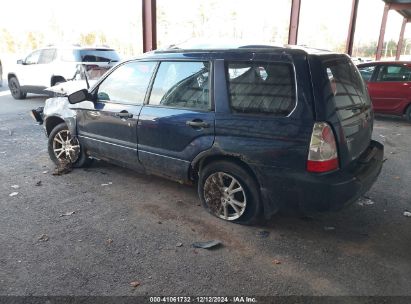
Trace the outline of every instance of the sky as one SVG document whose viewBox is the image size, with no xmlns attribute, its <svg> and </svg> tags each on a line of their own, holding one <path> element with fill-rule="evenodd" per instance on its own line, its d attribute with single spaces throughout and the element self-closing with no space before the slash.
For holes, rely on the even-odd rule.
<svg viewBox="0 0 411 304">
<path fill-rule="evenodd" d="M 157 0 L 158 16 L 158 37 L 159 47 L 165 47 L 171 44 L 178 44 L 188 40 L 194 36 L 208 40 L 232 38 L 283 44 L 287 38 L 291 0 Z M 1 5 L 0 18 L 0 29 L 5 28 L 17 37 L 25 37 L 29 31 L 42 32 L 45 38 L 43 43 L 61 43 L 62 36 L 58 34 L 64 32 L 64 43 L 75 43 L 80 34 L 95 31 L 104 33 L 112 41 L 118 44 L 132 44 L 134 49 L 141 50 L 141 0 L 119 0 L 112 2 L 89 0 L 42 0 L 40 6 L 38 1 L 22 0 L 13 0 Z M 298 43 L 320 48 L 332 48 L 339 43 L 344 43 L 346 38 L 351 7 L 351 0 L 302 0 Z M 360 0 L 355 41 L 359 43 L 378 38 L 384 4 L 383 0 Z M 402 17 L 394 11 L 390 11 L 386 32 L 386 41 L 390 39 L 398 40 Z M 405 38 L 411 38 L 411 25 L 406 30 Z"/>
</svg>

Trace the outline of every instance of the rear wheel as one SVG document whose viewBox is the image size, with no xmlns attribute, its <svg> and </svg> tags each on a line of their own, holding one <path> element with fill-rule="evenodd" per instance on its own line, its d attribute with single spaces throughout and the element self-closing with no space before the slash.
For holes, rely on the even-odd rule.
<svg viewBox="0 0 411 304">
<path fill-rule="evenodd" d="M 200 177 L 198 183 L 198 193 L 203 205 L 210 213 L 219 218 L 229 221 L 245 224 L 252 224 L 257 220 L 261 212 L 261 208 L 259 200 L 258 184 L 242 167 L 232 162 L 226 161 L 217 161 L 208 165 L 200 171 Z"/>
<path fill-rule="evenodd" d="M 9 81 L 9 88 L 14 99 L 25 99 L 27 95 L 27 93 L 22 91 L 20 86 L 19 82 L 16 77 L 12 77 Z"/>
<path fill-rule="evenodd" d="M 72 167 L 82 167 L 86 166 L 90 164 L 91 160 L 86 154 L 84 150 L 76 137 L 72 137 L 65 123 L 61 123 L 54 128 L 51 132 L 49 136 L 48 143 L 48 149 L 49 155 L 52 161 L 57 165 L 64 165 L 71 164 Z"/>
<path fill-rule="evenodd" d="M 405 113 L 406 119 L 409 121 L 407 122 L 411 122 L 411 104 L 410 104 L 407 109 Z"/>
</svg>

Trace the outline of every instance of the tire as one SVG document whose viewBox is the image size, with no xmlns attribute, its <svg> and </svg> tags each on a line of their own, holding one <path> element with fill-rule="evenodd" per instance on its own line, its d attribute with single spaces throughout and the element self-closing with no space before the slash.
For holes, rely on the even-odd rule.
<svg viewBox="0 0 411 304">
<path fill-rule="evenodd" d="M 18 100 L 23 99 L 25 99 L 27 95 L 27 93 L 22 91 L 20 86 L 19 82 L 16 77 L 12 77 L 9 81 L 9 88 L 13 97 L 14 98 Z"/>
<path fill-rule="evenodd" d="M 408 106 L 405 112 L 405 116 L 407 120 L 407 121 L 411 123 L 411 104 L 409 105 Z"/>
<path fill-rule="evenodd" d="M 259 218 L 262 210 L 259 198 L 259 189 L 258 184 L 254 179 L 244 168 L 232 162 L 226 161 L 215 161 L 201 169 L 198 184 L 198 194 L 203 205 L 210 213 L 219 218 L 232 222 L 249 225 L 255 223 Z M 230 188 L 235 191 L 230 193 Z"/>
<path fill-rule="evenodd" d="M 50 133 L 48 141 L 48 152 L 51 159 L 57 166 L 71 164 L 72 167 L 76 168 L 85 167 L 91 164 L 91 160 L 86 154 L 84 150 L 81 146 L 77 138 L 72 138 L 67 127 L 66 123 L 61 123 L 54 128 Z M 69 145 L 66 144 L 69 139 Z M 66 148 L 65 150 L 64 145 Z"/>
</svg>

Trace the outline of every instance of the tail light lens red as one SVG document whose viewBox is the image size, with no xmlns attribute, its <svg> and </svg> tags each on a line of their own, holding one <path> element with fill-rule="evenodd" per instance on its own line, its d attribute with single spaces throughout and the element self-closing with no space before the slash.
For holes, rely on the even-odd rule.
<svg viewBox="0 0 411 304">
<path fill-rule="evenodd" d="M 334 134 L 329 124 L 325 122 L 316 122 L 314 125 L 312 134 L 311 139 L 307 163 L 307 171 L 320 173 L 321 172 L 327 172 L 335 170 L 339 168 L 337 147 L 335 139 Z"/>
</svg>

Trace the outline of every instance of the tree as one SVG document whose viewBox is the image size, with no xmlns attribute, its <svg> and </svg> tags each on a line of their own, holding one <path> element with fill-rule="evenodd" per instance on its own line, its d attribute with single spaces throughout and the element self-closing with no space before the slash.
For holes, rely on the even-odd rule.
<svg viewBox="0 0 411 304">
<path fill-rule="evenodd" d="M 96 40 L 96 33 L 92 32 L 85 34 L 80 34 L 80 41 L 81 45 L 85 45 L 90 46 L 95 44 Z"/>
</svg>

